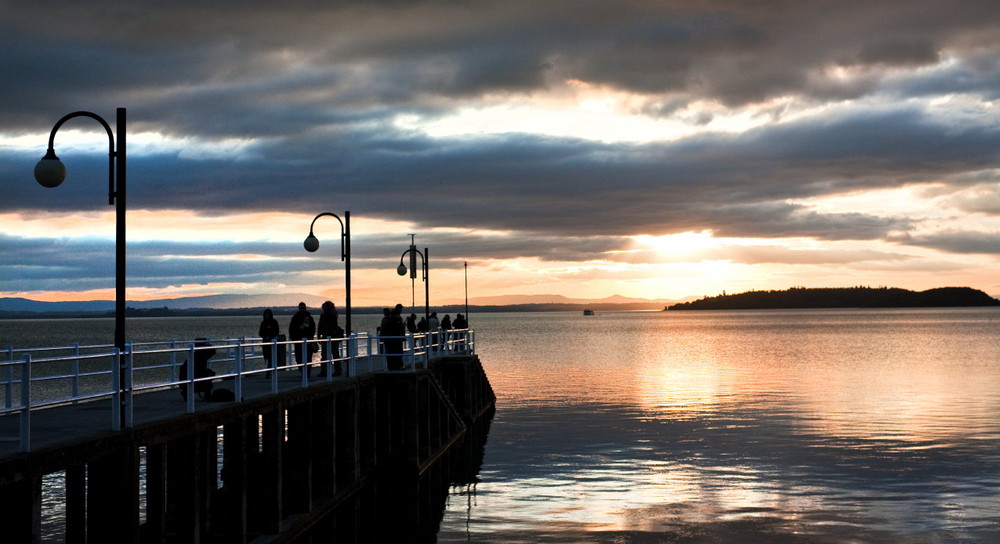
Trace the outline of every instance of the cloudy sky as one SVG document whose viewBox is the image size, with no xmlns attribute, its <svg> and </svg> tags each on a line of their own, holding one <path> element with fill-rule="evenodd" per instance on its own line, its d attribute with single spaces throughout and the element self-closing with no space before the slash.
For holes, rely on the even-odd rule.
<svg viewBox="0 0 1000 544">
<path fill-rule="evenodd" d="M 673 299 L 755 289 L 867 285 L 920 289 L 968 285 L 1000 297 L 1000 3 L 995 0 L 741 1 L 737 0 L 271 1 L 0 0 L 0 295 L 50 300 L 113 299 L 114 209 L 106 200 L 108 138 L 93 119 L 72 119 L 58 132 L 54 147 L 69 171 L 66 183 L 52 190 L 38 186 L 31 175 L 57 119 L 72 111 L 91 110 L 115 125 L 115 107 L 128 110 L 128 299 L 151 299 L 203 294 L 302 292 L 342 301 L 343 265 L 339 260 L 339 223 L 328 216 L 315 223 L 321 250 L 306 254 L 301 243 L 315 214 L 351 211 L 354 303 L 367 306 L 410 300 L 411 284 L 394 271 L 414 232 L 418 247 L 430 249 L 432 299 L 443 301 L 463 298 L 463 263 L 468 262 L 469 296 L 552 293 L 592 299 L 613 295 Z"/>
</svg>

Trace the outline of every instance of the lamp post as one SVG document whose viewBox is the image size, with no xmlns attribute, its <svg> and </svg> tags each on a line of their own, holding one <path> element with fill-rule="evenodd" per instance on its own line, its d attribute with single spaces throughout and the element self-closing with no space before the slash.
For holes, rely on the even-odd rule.
<svg viewBox="0 0 1000 544">
<path fill-rule="evenodd" d="M 415 305 L 415 278 L 416 274 L 415 271 L 411 275 L 411 307 Z M 411 241 L 410 248 L 415 250 L 415 238 L 416 234 L 409 234 Z M 410 268 L 415 269 L 416 265 L 415 256 L 416 255 L 411 253 L 411 263 Z"/>
<path fill-rule="evenodd" d="M 425 320 L 429 323 L 430 312 L 429 311 L 429 286 L 428 263 L 428 248 L 425 247 L 422 254 L 415 245 L 411 244 L 410 248 L 402 253 L 397 271 L 398 275 L 403 276 L 407 274 L 407 268 L 402 259 L 408 254 L 410 255 L 410 265 L 409 270 L 411 279 L 416 279 L 416 256 L 420 255 L 422 263 L 422 277 L 425 287 Z"/>
<path fill-rule="evenodd" d="M 346 336 L 350 337 L 352 331 L 351 320 L 351 267 L 350 230 L 350 211 L 345 211 L 343 220 L 335 214 L 330 212 L 321 213 L 315 216 L 311 223 L 309 233 L 303 244 L 305 249 L 309 252 L 315 252 L 319 247 L 319 240 L 314 236 L 313 229 L 315 223 L 320 217 L 327 216 L 331 216 L 338 220 L 341 226 L 341 259 L 345 264 L 345 303 L 346 307 L 345 320 L 345 324 Z"/>
<path fill-rule="evenodd" d="M 66 168 L 56 155 L 54 149 L 54 139 L 58 130 L 69 120 L 78 117 L 89 117 L 100 123 L 106 131 L 109 139 L 109 172 L 108 191 L 109 205 L 114 205 L 116 210 L 116 241 L 115 264 L 116 273 L 115 324 L 114 344 L 119 351 L 120 388 L 124 394 L 127 386 L 125 382 L 126 364 L 125 349 L 126 228 L 126 108 L 116 108 L 116 134 L 111 128 L 108 122 L 98 115 L 88 111 L 78 111 L 65 115 L 54 125 L 50 133 L 47 152 L 34 169 L 35 179 L 44 187 L 53 188 L 58 186 L 66 179 Z M 126 395 L 122 394 L 121 402 L 120 424 L 125 425 L 125 411 Z"/>
</svg>

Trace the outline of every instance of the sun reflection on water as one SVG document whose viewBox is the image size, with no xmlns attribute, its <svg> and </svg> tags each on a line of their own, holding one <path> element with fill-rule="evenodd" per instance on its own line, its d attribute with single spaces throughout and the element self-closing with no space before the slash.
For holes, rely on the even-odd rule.
<svg viewBox="0 0 1000 544">
<path fill-rule="evenodd" d="M 601 315 L 591 318 L 518 315 L 507 336 L 503 324 L 480 337 L 479 349 L 499 399 L 478 489 L 478 507 L 472 514 L 473 542 L 774 542 L 924 542 L 928 533 L 979 542 L 1000 524 L 1000 345 L 1000 316 L 995 309 L 954 311 L 709 312 Z M 448 542 L 452 535 L 447 511 L 440 542 Z"/>
</svg>

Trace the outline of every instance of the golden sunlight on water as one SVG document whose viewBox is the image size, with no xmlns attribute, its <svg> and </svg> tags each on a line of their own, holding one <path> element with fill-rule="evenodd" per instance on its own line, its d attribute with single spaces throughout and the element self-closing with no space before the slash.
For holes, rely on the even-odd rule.
<svg viewBox="0 0 1000 544">
<path fill-rule="evenodd" d="M 695 542 L 710 535 L 722 542 L 771 542 L 780 535 L 790 542 L 925 542 L 926 535 L 949 535 L 981 542 L 1000 522 L 1000 311 L 989 309 L 949 310 L 599 313 L 595 316 L 528 314 L 496 315 L 479 335 L 479 350 L 499 399 L 476 496 L 477 507 L 465 512 L 465 536 L 483 542 L 562 542 L 635 540 L 637 534 L 654 535 L 650 541 Z M 462 533 L 453 526 L 464 512 L 447 511 L 441 541 L 457 541 Z"/>
</svg>

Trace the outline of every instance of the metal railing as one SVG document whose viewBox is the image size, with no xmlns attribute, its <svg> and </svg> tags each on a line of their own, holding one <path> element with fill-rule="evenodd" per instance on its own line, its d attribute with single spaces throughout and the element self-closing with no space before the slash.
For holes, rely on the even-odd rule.
<svg viewBox="0 0 1000 544">
<path fill-rule="evenodd" d="M 395 354 L 401 358 L 404 370 L 426 368 L 431 357 L 472 354 L 475 349 L 475 333 L 471 329 L 409 334 L 403 337 L 382 337 L 360 332 L 343 339 L 265 340 L 256 337 L 133 343 L 127 343 L 123 352 L 110 345 L 46 347 L 25 349 L 5 348 L 0 354 L 0 396 L 0 423 L 6 418 L 19 418 L 17 436 L 10 436 L 10 426 L 5 426 L 0 441 L 18 441 L 20 451 L 30 451 L 32 412 L 110 398 L 109 426 L 114 430 L 132 427 L 134 401 L 138 395 L 170 389 L 181 389 L 187 413 L 196 411 L 199 390 L 212 389 L 210 383 L 223 381 L 232 386 L 232 401 L 244 401 L 244 379 L 256 376 L 270 379 L 270 394 L 278 393 L 280 372 L 296 370 L 301 374 L 301 387 L 388 370 L 387 358 Z M 198 375 L 193 362 L 200 356 L 206 358 L 211 374 Z M 386 340 L 402 340 L 401 353 L 386 353 Z M 206 350 L 215 350 L 209 354 L 198 354 Z"/>
</svg>

